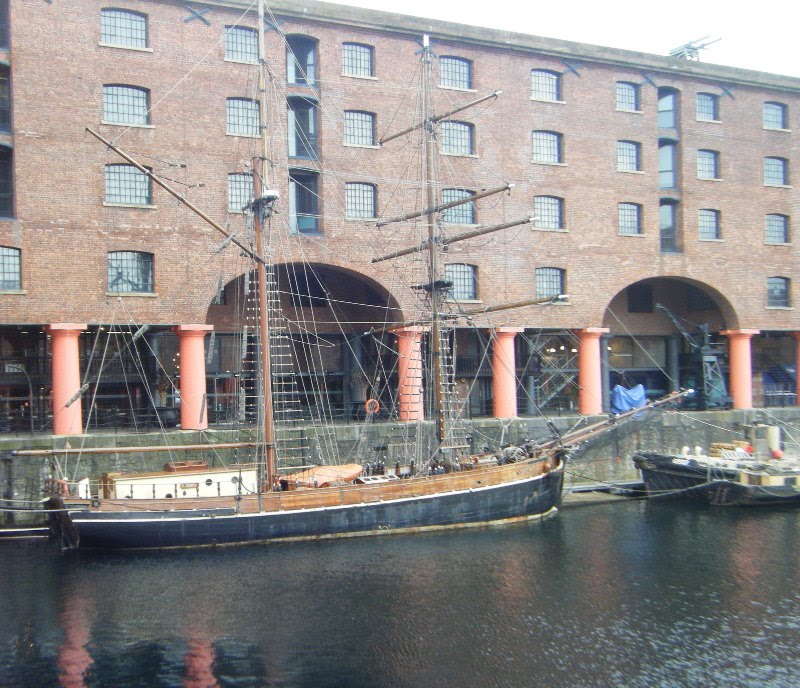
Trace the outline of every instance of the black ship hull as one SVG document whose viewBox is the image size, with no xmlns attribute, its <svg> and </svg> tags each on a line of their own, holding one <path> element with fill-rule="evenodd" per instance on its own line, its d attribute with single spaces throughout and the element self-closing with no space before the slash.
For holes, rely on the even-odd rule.
<svg viewBox="0 0 800 688">
<path fill-rule="evenodd" d="M 800 504 L 800 488 L 797 476 L 787 476 L 783 479 L 770 480 L 771 484 L 750 484 L 740 481 L 740 471 L 728 469 L 716 469 L 709 471 L 708 467 L 692 459 L 651 453 L 638 453 L 633 456 L 634 463 L 641 473 L 649 499 L 664 499 L 687 498 L 704 500 L 716 506 L 742 506 L 788 504 Z"/>
<path fill-rule="evenodd" d="M 399 498 L 379 502 L 246 514 L 227 509 L 218 510 L 105 512 L 79 511 L 69 512 L 70 543 L 82 549 L 151 549 L 213 546 L 410 532 L 508 522 L 546 516 L 556 511 L 561 499 L 563 478 L 563 462 L 560 467 L 544 474 L 502 484 L 411 498 Z"/>
</svg>

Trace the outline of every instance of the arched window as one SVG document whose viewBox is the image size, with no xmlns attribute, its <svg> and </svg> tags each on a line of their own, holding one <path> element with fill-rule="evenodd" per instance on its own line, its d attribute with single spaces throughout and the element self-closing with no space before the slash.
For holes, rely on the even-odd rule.
<svg viewBox="0 0 800 688">
<path fill-rule="evenodd" d="M 101 18 L 100 41 L 109 45 L 136 48 L 146 48 L 148 44 L 148 38 L 147 15 L 137 12 L 123 9 L 111 8 L 101 9 Z"/>
<path fill-rule="evenodd" d="M 566 293 L 565 275 L 566 271 L 563 269 L 555 267 L 543 267 L 535 269 L 536 283 L 536 298 L 547 298 L 556 296 Z"/>
<path fill-rule="evenodd" d="M 110 164 L 105 166 L 105 202 L 110 204 L 129 205 L 152 205 L 152 185 L 150 177 L 132 165 L 126 164 Z"/>
<path fill-rule="evenodd" d="M 226 103 L 226 116 L 227 134 L 241 136 L 256 137 L 260 135 L 260 113 L 258 101 L 245 98 L 227 98 Z"/>
<path fill-rule="evenodd" d="M 308 98 L 292 96 L 287 99 L 288 107 L 288 134 L 289 156 L 306 159 L 316 159 L 318 155 L 317 122 L 317 101 Z"/>
<path fill-rule="evenodd" d="M 342 44 L 342 74 L 347 76 L 368 77 L 374 77 L 374 47 L 364 44 L 347 42 Z"/>
<path fill-rule="evenodd" d="M 287 47 L 287 83 L 297 85 L 315 85 L 317 78 L 317 43 L 315 39 L 304 36 L 295 35 L 286 37 Z"/>
<path fill-rule="evenodd" d="M 531 71 L 531 98 L 535 100 L 552 101 L 562 101 L 562 96 L 561 73 L 549 70 L 535 69 Z"/>
<path fill-rule="evenodd" d="M 227 26 L 225 34 L 225 59 L 238 62 L 251 63 L 257 63 L 259 54 L 258 41 L 258 33 L 256 29 L 252 28 L 237 26 Z"/>
<path fill-rule="evenodd" d="M 365 146 L 372 146 L 376 145 L 376 117 L 374 113 L 362 111 L 351 111 L 349 110 L 344 112 L 344 143 L 348 145 Z"/>
<path fill-rule="evenodd" d="M 148 89 L 135 86 L 115 84 L 108 84 L 103 86 L 103 122 L 108 123 L 132 125 L 145 125 L 150 124 L 150 93 Z"/>
<path fill-rule="evenodd" d="M 474 154 L 474 126 L 468 123 L 455 121 L 442 121 L 440 131 L 442 152 L 451 155 L 470 155 Z"/>
<path fill-rule="evenodd" d="M 473 88 L 472 79 L 472 63 L 469 59 L 451 56 L 442 56 L 439 61 L 440 71 L 440 78 L 439 85 L 446 88 L 462 89 L 467 90 Z"/>
<path fill-rule="evenodd" d="M 658 103 L 657 107 L 658 113 L 658 126 L 661 128 L 677 128 L 678 124 L 678 93 L 675 89 L 669 88 L 658 88 Z"/>
<path fill-rule="evenodd" d="M 551 196 L 536 196 L 534 199 L 534 227 L 542 229 L 564 229 L 565 225 L 564 214 L 564 199 L 559 197 Z"/>
<path fill-rule="evenodd" d="M 473 265 L 455 263 L 445 265 L 445 279 L 453 285 L 447 297 L 453 300 L 477 300 L 477 268 Z"/>
<path fill-rule="evenodd" d="M 474 200 L 464 203 L 442 211 L 442 221 L 446 223 L 459 224 L 476 224 L 476 209 Z M 441 202 L 444 204 L 459 200 L 470 198 L 475 195 L 474 191 L 464 189 L 452 188 L 443 188 L 441 195 Z"/>
<path fill-rule="evenodd" d="M 376 200 L 377 192 L 375 185 L 367 183 L 352 182 L 345 185 L 345 214 L 348 219 L 374 219 L 376 216 L 376 208 L 377 204 Z"/>
</svg>

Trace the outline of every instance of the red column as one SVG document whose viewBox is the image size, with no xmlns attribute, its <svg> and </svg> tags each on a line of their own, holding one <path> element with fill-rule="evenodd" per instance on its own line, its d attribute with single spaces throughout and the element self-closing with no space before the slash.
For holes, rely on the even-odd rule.
<svg viewBox="0 0 800 688">
<path fill-rule="evenodd" d="M 583 415 L 596 415 L 602 413 L 602 385 L 600 339 L 602 335 L 610 331 L 606 328 L 586 328 L 576 331 L 579 340 L 578 355 L 579 413 Z"/>
<path fill-rule="evenodd" d="M 206 334 L 214 328 L 210 325 L 191 324 L 193 325 L 179 325 L 175 329 L 179 337 L 180 370 L 181 418 L 181 429 L 202 430 L 208 428 L 206 394 L 206 379 L 204 339 Z"/>
<path fill-rule="evenodd" d="M 734 409 L 748 409 L 753 408 L 751 339 L 753 335 L 759 334 L 759 330 L 753 329 L 723 330 L 721 334 L 727 336 L 729 341 L 729 384 Z"/>
<path fill-rule="evenodd" d="M 794 332 L 793 334 L 796 342 L 795 351 L 795 379 L 796 383 L 795 388 L 795 404 L 800 406 L 800 332 Z"/>
<path fill-rule="evenodd" d="M 417 327 L 409 327 L 393 330 L 397 337 L 398 361 L 398 405 L 399 421 L 418 421 L 424 419 L 424 409 L 422 383 L 422 338 L 423 328 Z"/>
<path fill-rule="evenodd" d="M 493 361 L 493 377 L 492 381 L 493 399 L 493 415 L 497 418 L 513 418 L 517 416 L 516 378 L 514 340 L 516 334 L 523 330 L 520 328 L 497 328 L 492 331 Z"/>
<path fill-rule="evenodd" d="M 81 387 L 80 375 L 79 334 L 86 329 L 87 324 L 61 323 L 48 325 L 45 330 L 51 335 L 52 366 L 51 370 L 52 384 L 53 433 L 57 435 L 82 435 L 82 405 L 80 395 L 67 407 L 67 403 Z"/>
</svg>

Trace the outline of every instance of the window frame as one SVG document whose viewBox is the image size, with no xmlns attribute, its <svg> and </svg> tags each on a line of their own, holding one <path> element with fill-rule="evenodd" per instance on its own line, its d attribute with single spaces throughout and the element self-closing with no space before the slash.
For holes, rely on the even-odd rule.
<svg viewBox="0 0 800 688">
<path fill-rule="evenodd" d="M 470 91 L 474 90 L 474 82 L 473 61 L 459 56 L 449 55 L 444 55 L 439 57 L 439 82 L 438 84 L 440 88 L 466 91 Z M 451 77 L 460 71 L 454 67 L 458 64 L 466 69 L 466 85 L 462 85 L 455 83 L 459 79 L 452 79 L 452 83 L 445 83 L 445 75 Z M 451 65 L 447 70 L 443 69 L 446 61 Z"/>
<path fill-rule="evenodd" d="M 441 221 L 446 224 L 463 225 L 473 225 L 477 224 L 477 207 L 474 199 L 470 202 L 461 204 L 441 211 Z M 476 195 L 475 191 L 462 188 L 449 187 L 441 189 L 441 203 L 444 204 L 458 200 L 466 199 Z"/>
<path fill-rule="evenodd" d="M 708 149 L 698 149 L 696 157 L 697 179 L 711 181 L 717 181 L 721 180 L 721 157 L 719 151 Z"/>
<path fill-rule="evenodd" d="M 442 154 L 450 156 L 472 157 L 476 156 L 475 129 L 474 124 L 462 121 L 454 120 L 445 120 L 440 123 L 439 135 L 440 139 L 440 149 Z"/>
<path fill-rule="evenodd" d="M 698 208 L 698 240 L 716 242 L 722 241 L 721 213 L 718 209 L 706 208 Z"/>
<path fill-rule="evenodd" d="M 770 245 L 786 245 L 790 243 L 790 216 L 785 214 L 777 213 L 769 213 L 765 215 L 765 244 Z M 771 227 L 771 222 L 770 218 L 781 218 L 780 227 L 775 226 Z M 780 231 L 782 236 L 782 241 L 775 241 L 771 240 L 770 235 L 777 236 Z"/>
<path fill-rule="evenodd" d="M 478 279 L 478 266 L 466 263 L 445 263 L 445 280 L 451 283 L 452 287 L 447 294 L 447 300 L 463 302 L 479 300 Z"/>
<path fill-rule="evenodd" d="M 16 247 L 2 245 L 0 248 L 0 292 L 18 292 L 22 291 L 22 262 L 21 249 Z"/>
<path fill-rule="evenodd" d="M 771 276 L 767 278 L 766 288 L 767 286 L 767 308 L 771 308 L 786 309 L 791 308 L 791 279 L 783 276 Z M 776 288 L 780 285 L 782 288 L 779 290 Z"/>
<path fill-rule="evenodd" d="M 535 268 L 535 288 L 536 298 L 552 298 L 567 293 L 566 286 L 566 269 L 553 266 L 544 266 Z M 558 287 L 555 291 L 548 288 L 557 283 Z"/>
<path fill-rule="evenodd" d="M 287 104 L 288 154 L 290 158 L 294 158 L 310 160 L 315 160 L 319 158 L 318 135 L 319 121 L 318 123 L 319 104 L 316 99 L 300 95 L 291 95 L 286 98 Z"/>
<path fill-rule="evenodd" d="M 563 74 L 551 69 L 535 68 L 531 70 L 531 91 L 530 100 L 541 102 L 546 102 L 563 103 Z"/>
<path fill-rule="evenodd" d="M 765 101 L 762 105 L 762 128 L 766 130 L 789 132 L 789 118 L 788 105 L 777 101 Z M 780 113 L 779 122 L 781 126 L 768 126 L 773 121 L 778 121 L 778 118 L 772 117 L 770 113 L 770 109 L 774 113 Z"/>
<path fill-rule="evenodd" d="M 364 147 L 374 148 L 378 147 L 377 138 L 377 117 L 376 113 L 363 110 L 345 110 L 343 121 L 343 144 L 347 146 Z M 369 143 L 365 143 L 361 140 L 354 140 L 362 138 L 358 134 L 362 134 L 368 130 L 364 125 L 368 121 L 371 123 Z M 350 134 L 357 134 L 352 140 L 349 139 Z"/>
<path fill-rule="evenodd" d="M 630 202 L 618 202 L 618 234 L 621 236 L 643 236 L 643 208 L 642 204 Z M 632 216 L 636 222 L 632 223 L 625 221 Z M 632 210 L 635 214 L 631 216 L 630 213 L 624 213 L 623 210 Z M 636 231 L 629 231 L 630 227 Z"/>
<path fill-rule="evenodd" d="M 377 185 L 366 182 L 345 182 L 345 220 L 377 220 Z"/>
<path fill-rule="evenodd" d="M 562 133 L 550 130 L 534 130 L 532 133 L 532 162 L 537 164 L 554 165 L 564 165 L 564 137 Z M 555 160 L 551 159 L 552 145 L 555 142 Z M 543 156 L 542 153 L 547 153 L 547 156 Z"/>
<path fill-rule="evenodd" d="M 226 98 L 226 135 L 231 136 L 238 136 L 248 138 L 259 138 L 261 130 L 261 121 L 260 104 L 258 100 L 244 97 L 234 96 Z M 254 112 L 255 116 L 255 121 L 249 121 Z M 249 118 L 244 118 L 242 114 L 247 114 Z M 242 106 L 247 103 L 247 107 Z"/>
<path fill-rule="evenodd" d="M 133 165 L 128 163 L 111 163 L 105 165 L 104 172 L 105 172 L 104 199 L 103 204 L 109 206 L 115 206 L 149 208 L 155 207 L 153 200 L 153 186 L 151 177 L 141 171 Z M 125 192 L 125 199 L 142 197 L 142 200 L 110 200 L 109 189 L 113 187 L 114 179 L 110 175 L 116 172 L 116 181 L 119 188 L 118 193 Z M 138 189 L 136 185 L 140 184 L 141 180 L 146 180 L 146 195 L 140 196 L 136 193 Z M 126 177 L 120 176 L 124 174 Z"/>
<path fill-rule="evenodd" d="M 765 186 L 782 187 L 786 187 L 790 186 L 789 181 L 789 159 L 778 156 L 765 156 L 763 163 L 763 183 Z M 780 182 L 773 181 L 769 178 L 775 170 L 777 171 L 780 170 Z M 767 166 L 772 162 L 780 162 L 780 167 L 770 171 Z"/>
<path fill-rule="evenodd" d="M 615 91 L 615 106 L 617 111 L 624 112 L 632 112 L 637 113 L 641 112 L 640 85 L 633 82 L 625 81 L 617 81 Z M 632 102 L 633 108 L 625 107 L 625 105 Z M 621 88 L 622 87 L 629 89 L 626 94 Z M 632 99 L 626 96 L 632 94 Z"/>
<path fill-rule="evenodd" d="M 103 85 L 103 110 L 101 124 L 134 127 L 151 127 L 151 90 L 143 87 L 126 84 L 111 83 Z M 135 101 L 134 94 L 138 94 L 144 99 L 144 110 L 141 116 L 138 112 L 128 113 L 123 111 L 124 102 L 119 102 L 127 100 Z M 130 119 L 115 119 L 109 116 L 115 114 L 109 107 L 113 96 L 116 101 L 114 109 Z M 136 121 L 138 115 L 143 117 L 143 121 Z"/>
<path fill-rule="evenodd" d="M 629 140 L 617 140 L 616 170 L 620 172 L 642 172 L 642 162 L 641 155 L 642 147 L 640 142 Z"/>
<path fill-rule="evenodd" d="M 153 52 L 149 46 L 149 16 L 145 13 L 125 8 L 109 7 L 100 9 L 100 20 L 99 43 L 101 46 Z M 125 16 L 130 19 L 135 18 L 142 21 L 143 31 L 136 31 L 132 33 L 140 34 L 144 37 L 135 39 L 137 40 L 122 42 L 114 42 L 114 36 L 124 35 L 118 32 L 111 34 L 106 32 L 108 26 L 104 20 L 108 17 L 112 17 L 113 12 L 118 20 Z M 133 22 L 130 27 L 123 27 L 129 30 L 133 27 Z M 114 29 L 119 29 L 119 26 L 115 26 Z"/>
<path fill-rule="evenodd" d="M 155 258 L 153 253 L 141 251 L 120 250 L 122 251 L 109 251 L 107 254 L 107 291 L 109 294 L 120 295 L 155 294 Z M 149 279 L 149 283 L 143 282 L 134 283 L 130 278 L 122 276 L 122 269 L 118 266 L 113 265 L 112 256 L 120 258 L 125 257 L 129 258 L 146 256 L 150 258 L 147 267 L 149 274 L 144 275 L 146 279 Z M 149 289 L 133 288 L 122 289 L 114 288 L 113 282 L 121 278 L 125 279 L 136 287 L 149 286 Z M 119 271 L 112 280 L 111 270 L 115 267 Z M 131 264 L 126 267 L 130 268 Z"/>
<path fill-rule="evenodd" d="M 707 92 L 698 92 L 696 95 L 695 110 L 696 120 L 704 122 L 720 122 L 720 99 L 718 95 Z M 710 108 L 706 106 L 710 104 Z M 711 116 L 704 116 L 708 114 Z"/>
<path fill-rule="evenodd" d="M 342 42 L 342 76 L 367 79 L 375 79 L 375 50 L 374 46 L 363 43 L 348 41 Z M 348 53 L 350 48 L 355 48 L 361 50 L 361 55 L 368 54 L 368 60 L 360 59 L 355 55 L 349 56 L 357 59 L 348 59 Z M 348 66 L 360 66 L 366 63 L 368 67 L 367 74 L 357 70 L 353 71 L 348 71 Z"/>
<path fill-rule="evenodd" d="M 227 174 L 228 185 L 227 189 L 228 199 L 227 213 L 245 213 L 247 206 L 251 204 L 254 198 L 254 182 L 252 173 L 244 172 L 236 172 Z M 238 208 L 233 204 L 235 200 L 241 200 L 247 197 L 247 202 Z"/>
<path fill-rule="evenodd" d="M 235 25 L 227 25 L 225 29 L 224 52 L 224 60 L 237 63 L 246 64 L 258 64 L 259 60 L 258 29 L 252 27 Z M 240 56 L 244 51 L 240 50 L 242 46 L 255 48 L 255 50 L 248 50 L 245 57 Z M 247 41 L 242 40 L 245 35 L 255 42 L 252 47 Z M 252 55 L 252 59 L 248 59 L 247 55 Z"/>
<path fill-rule="evenodd" d="M 316 38 L 302 34 L 292 34 L 285 37 L 286 51 L 286 83 L 291 86 L 306 86 L 315 87 L 318 81 L 319 42 Z M 306 43 L 307 53 L 305 63 L 301 64 L 297 57 L 297 51 L 299 47 L 292 43 Z"/>
<path fill-rule="evenodd" d="M 291 234 L 298 236 L 319 236 L 323 235 L 321 208 L 321 178 L 318 171 L 301 168 L 289 168 L 289 222 Z M 299 212 L 297 205 L 303 201 L 310 201 L 308 212 Z M 300 179 L 311 179 L 314 183 L 306 185 Z M 300 223 L 300 218 L 307 218 L 306 222 Z M 306 227 L 301 227 L 301 223 L 306 225 Z"/>
<path fill-rule="evenodd" d="M 534 214 L 533 228 L 548 231 L 566 231 L 565 210 L 565 198 L 552 195 L 541 194 L 534 196 L 533 206 Z"/>
</svg>

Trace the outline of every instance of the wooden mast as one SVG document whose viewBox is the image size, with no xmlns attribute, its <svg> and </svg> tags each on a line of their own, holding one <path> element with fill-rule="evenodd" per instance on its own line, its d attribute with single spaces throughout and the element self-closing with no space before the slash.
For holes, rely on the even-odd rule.
<svg viewBox="0 0 800 688">
<path fill-rule="evenodd" d="M 263 223 L 271 213 L 272 205 L 277 198 L 277 193 L 264 194 L 264 190 L 269 188 L 266 175 L 267 168 L 268 136 L 266 124 L 265 31 L 264 0 L 258 0 L 258 43 L 259 59 L 258 92 L 261 154 L 253 159 L 253 188 L 254 192 L 253 217 L 256 251 L 257 256 L 264 256 Z M 261 385 L 263 401 L 262 405 L 264 438 L 263 442 L 267 490 L 273 491 L 276 479 L 275 434 L 273 408 L 269 328 L 267 294 L 267 273 L 264 260 L 257 262 L 258 307 L 261 361 Z"/>
</svg>

